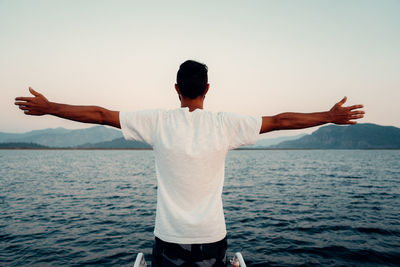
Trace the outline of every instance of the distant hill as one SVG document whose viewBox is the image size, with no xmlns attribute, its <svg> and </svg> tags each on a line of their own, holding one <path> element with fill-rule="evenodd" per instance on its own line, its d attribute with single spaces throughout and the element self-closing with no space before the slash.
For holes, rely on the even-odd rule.
<svg viewBox="0 0 400 267">
<path fill-rule="evenodd" d="M 0 133 L 0 143 L 33 143 L 44 146 L 51 147 L 74 147 L 89 143 L 96 143 L 114 140 L 122 137 L 122 131 L 102 126 L 94 126 L 94 127 L 83 129 L 72 130 L 61 128 L 38 130 L 20 134 L 4 133 Z"/>
<path fill-rule="evenodd" d="M 72 131 L 61 127 L 57 128 L 53 128 L 38 130 L 34 130 L 29 132 L 23 133 L 8 133 L 0 132 L 0 143 L 11 142 L 14 140 L 21 140 L 26 142 L 26 141 L 34 136 L 39 136 L 43 134 L 64 134 L 69 132 Z"/>
<path fill-rule="evenodd" d="M 330 125 L 319 128 L 318 130 L 297 140 L 283 142 L 277 145 L 271 146 L 273 148 L 300 148 L 323 149 L 400 149 L 400 129 L 392 126 L 380 126 L 380 125 L 365 123 L 367 124 L 359 124 L 347 126 Z"/>
<path fill-rule="evenodd" d="M 33 143 L 0 143 L 0 149 L 23 149 L 28 148 L 33 149 L 46 148 L 48 147 L 40 145 Z"/>
<path fill-rule="evenodd" d="M 309 135 L 300 135 L 259 140 L 254 146 L 246 147 L 241 147 L 245 149 L 281 148 L 296 149 L 302 148 L 309 149 L 400 149 L 400 129 L 392 126 L 382 126 L 374 124 L 358 124 L 349 126 L 328 125 L 320 128 L 316 131 Z M 75 130 L 70 130 L 62 128 L 39 130 L 21 134 L 0 133 L 0 148 L 104 148 L 128 148 L 147 149 L 151 146 L 140 142 L 123 140 L 122 131 L 102 126 L 96 126 L 91 128 Z"/>
<path fill-rule="evenodd" d="M 94 144 L 90 143 L 79 146 L 79 148 L 130 148 L 145 149 L 149 149 L 152 147 L 147 144 L 141 142 L 133 141 L 126 141 L 123 137 L 121 138 L 115 139 L 111 141 L 96 143 Z"/>
<path fill-rule="evenodd" d="M 308 135 L 303 133 L 304 134 L 300 134 L 292 136 L 285 136 L 273 138 L 265 138 L 258 140 L 254 146 L 251 147 L 268 147 L 274 145 L 276 145 L 282 142 L 287 141 L 300 139 L 302 137 Z"/>
</svg>

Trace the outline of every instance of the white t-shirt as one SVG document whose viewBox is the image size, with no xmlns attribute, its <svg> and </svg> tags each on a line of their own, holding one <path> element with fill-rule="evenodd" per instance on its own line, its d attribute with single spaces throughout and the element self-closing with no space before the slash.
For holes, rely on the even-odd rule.
<svg viewBox="0 0 400 267">
<path fill-rule="evenodd" d="M 216 242 L 226 237 L 226 230 L 222 200 L 222 194 L 224 179 L 225 158 L 229 149 L 233 149 L 243 145 L 255 144 L 261 127 L 261 117 L 255 117 L 225 112 L 215 113 L 197 109 L 190 113 L 187 107 L 170 110 L 149 110 L 134 112 L 120 112 L 120 124 L 125 139 L 144 142 L 152 146 L 155 153 L 155 158 L 157 181 L 157 202 L 156 219 L 154 235 L 167 242 L 185 244 L 208 243 Z"/>
</svg>

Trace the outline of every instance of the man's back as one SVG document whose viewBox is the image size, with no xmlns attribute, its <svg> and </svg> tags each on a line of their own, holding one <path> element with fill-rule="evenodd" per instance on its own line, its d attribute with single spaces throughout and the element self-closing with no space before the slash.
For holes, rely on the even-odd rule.
<svg viewBox="0 0 400 267">
<path fill-rule="evenodd" d="M 215 113 L 197 109 L 190 113 L 187 107 L 166 111 L 159 110 L 127 113 L 121 113 L 120 117 L 121 125 L 125 138 L 146 142 L 153 146 L 155 152 L 158 188 L 158 194 L 155 235 L 165 241 L 184 244 L 209 243 L 218 241 L 226 236 L 225 222 L 223 213 L 221 196 L 224 180 L 224 168 L 225 158 L 228 150 L 242 145 L 254 143 L 257 139 L 261 125 L 261 118 L 228 113 Z"/>
</svg>

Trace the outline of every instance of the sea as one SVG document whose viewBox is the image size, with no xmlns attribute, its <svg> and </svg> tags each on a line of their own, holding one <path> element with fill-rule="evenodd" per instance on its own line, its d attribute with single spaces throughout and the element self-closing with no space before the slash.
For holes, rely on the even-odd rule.
<svg viewBox="0 0 400 267">
<path fill-rule="evenodd" d="M 400 266 L 400 150 L 235 150 L 227 154 L 223 199 L 228 235 L 228 255 L 230 259 L 236 252 L 241 252 L 248 266 Z M 155 215 L 157 185 L 155 176 L 154 155 L 151 150 L 0 150 L 0 266 L 133 266 L 137 253 L 143 252 L 150 267 Z"/>
</svg>

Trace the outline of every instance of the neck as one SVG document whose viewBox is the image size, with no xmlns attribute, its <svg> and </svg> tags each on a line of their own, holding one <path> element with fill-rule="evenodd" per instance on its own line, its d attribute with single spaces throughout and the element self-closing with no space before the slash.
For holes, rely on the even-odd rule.
<svg viewBox="0 0 400 267">
<path fill-rule="evenodd" d="M 201 96 L 194 99 L 187 98 L 183 97 L 181 97 L 181 108 L 188 107 L 190 112 L 194 111 L 196 109 L 203 109 L 204 99 L 205 98 Z"/>
</svg>

